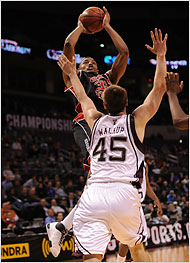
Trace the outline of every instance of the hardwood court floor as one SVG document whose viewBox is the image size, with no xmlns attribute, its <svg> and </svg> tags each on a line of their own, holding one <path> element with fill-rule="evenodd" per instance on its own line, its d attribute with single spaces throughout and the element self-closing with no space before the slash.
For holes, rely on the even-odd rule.
<svg viewBox="0 0 190 263">
<path fill-rule="evenodd" d="M 182 244 L 184 245 L 179 245 L 171 246 L 156 248 L 148 249 L 146 250 L 149 254 L 151 258 L 151 262 L 190 262 L 189 259 L 189 245 L 187 244 Z M 116 255 L 108 255 L 107 258 L 107 262 L 116 262 Z"/>
<path fill-rule="evenodd" d="M 181 245 L 177 245 L 164 247 L 148 249 L 146 250 L 149 254 L 151 258 L 151 262 L 190 262 L 189 257 L 189 245 L 187 244 L 183 244 Z M 111 254 L 113 255 L 108 255 L 106 259 L 106 262 L 116 262 L 116 254 Z M 71 260 L 68 262 L 81 262 L 81 259 Z"/>
</svg>

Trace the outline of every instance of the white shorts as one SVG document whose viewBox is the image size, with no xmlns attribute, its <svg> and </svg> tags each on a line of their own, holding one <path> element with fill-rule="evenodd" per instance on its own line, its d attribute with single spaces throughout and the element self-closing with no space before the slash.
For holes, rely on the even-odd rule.
<svg viewBox="0 0 190 263">
<path fill-rule="evenodd" d="M 131 184 L 119 183 L 114 182 L 112 183 L 94 183 L 88 186 L 83 193 L 77 207 L 76 211 L 74 215 L 73 226 L 76 244 L 78 248 L 84 255 L 93 254 L 100 254 L 104 255 L 107 246 L 110 240 L 112 234 L 122 243 L 131 247 L 144 241 L 145 237 L 143 232 L 142 219 L 140 210 L 141 206 L 140 199 L 141 197 L 136 188 L 134 188 Z"/>
</svg>

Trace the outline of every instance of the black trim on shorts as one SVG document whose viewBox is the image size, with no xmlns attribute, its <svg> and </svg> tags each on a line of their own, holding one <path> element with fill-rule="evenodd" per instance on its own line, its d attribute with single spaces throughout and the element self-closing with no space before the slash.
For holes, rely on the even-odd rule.
<svg viewBox="0 0 190 263">
<path fill-rule="evenodd" d="M 139 238 L 135 243 L 135 246 L 141 238 L 141 235 Z"/>
<path fill-rule="evenodd" d="M 137 232 L 138 235 L 141 227 L 142 224 L 143 226 L 142 221 L 140 209 L 139 207 L 140 220 L 141 222 L 139 228 Z"/>
<path fill-rule="evenodd" d="M 77 238 L 75 234 L 74 236 L 75 238 L 81 248 L 84 249 L 87 253 L 91 255 L 91 254 L 88 250 L 83 247 Z M 79 247 L 78 249 L 80 250 Z M 81 252 L 82 252 L 82 251 L 81 250 Z"/>
<path fill-rule="evenodd" d="M 145 238 L 144 234 L 143 236 L 144 229 L 143 225 L 142 220 L 140 209 L 139 207 L 140 219 L 141 221 L 138 232 L 136 233 L 140 235 L 139 238 L 135 243 L 135 246 L 137 244 L 140 239 L 141 239 L 141 244 Z M 142 225 L 142 230 L 140 234 L 139 232 Z"/>
</svg>

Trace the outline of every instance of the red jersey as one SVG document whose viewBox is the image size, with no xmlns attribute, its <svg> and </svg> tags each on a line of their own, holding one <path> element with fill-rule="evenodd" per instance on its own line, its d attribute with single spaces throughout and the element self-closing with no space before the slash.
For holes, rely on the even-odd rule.
<svg viewBox="0 0 190 263">
<path fill-rule="evenodd" d="M 84 87 L 85 91 L 89 98 L 91 98 L 95 105 L 98 111 L 105 113 L 106 113 L 103 104 L 102 98 L 102 93 L 104 89 L 108 87 L 112 84 L 109 77 L 107 73 L 103 74 L 97 74 L 93 72 L 90 72 L 80 71 L 78 75 L 79 78 Z M 73 121 L 77 121 L 77 122 L 83 119 L 84 119 L 84 114 L 83 116 L 81 105 L 78 101 L 76 94 L 72 86 L 64 89 L 65 92 L 69 91 L 75 96 L 76 102 L 75 110 L 78 114 L 77 115 L 74 119 Z"/>
</svg>

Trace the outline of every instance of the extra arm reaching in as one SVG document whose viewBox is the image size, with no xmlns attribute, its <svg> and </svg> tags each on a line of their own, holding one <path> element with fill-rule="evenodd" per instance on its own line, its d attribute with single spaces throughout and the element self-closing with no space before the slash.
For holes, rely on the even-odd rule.
<svg viewBox="0 0 190 263">
<path fill-rule="evenodd" d="M 153 47 L 148 46 L 150 45 L 145 45 L 152 53 L 156 54 L 157 62 L 154 80 L 153 88 L 148 95 L 145 100 L 144 103 L 134 110 L 133 114 L 135 118 L 135 125 L 137 134 L 141 142 L 143 141 L 144 137 L 145 127 L 148 121 L 155 115 L 159 108 L 161 101 L 166 90 L 166 83 L 165 78 L 167 70 L 166 63 L 166 59 L 165 55 L 167 50 L 166 43 L 168 35 L 166 33 L 164 38 L 162 41 L 162 33 L 160 29 L 155 28 L 155 37 L 153 32 L 152 31 L 150 32 L 153 43 Z"/>
<path fill-rule="evenodd" d="M 154 200 L 154 206 L 157 206 L 158 208 L 157 213 L 158 215 L 162 215 L 162 210 L 160 202 L 157 196 L 153 190 L 150 184 L 148 174 L 148 166 L 146 163 L 146 192 L 147 196 L 153 200 Z"/>
<path fill-rule="evenodd" d="M 179 74 L 178 73 L 168 72 L 166 77 L 167 91 L 167 92 L 169 103 L 171 113 L 174 127 L 175 127 L 178 129 L 184 130 L 185 129 L 189 129 L 189 115 L 185 114 L 180 105 L 179 102 L 177 95 L 177 94 L 181 92 L 183 88 L 183 82 L 182 80 L 179 85 Z"/>
</svg>

